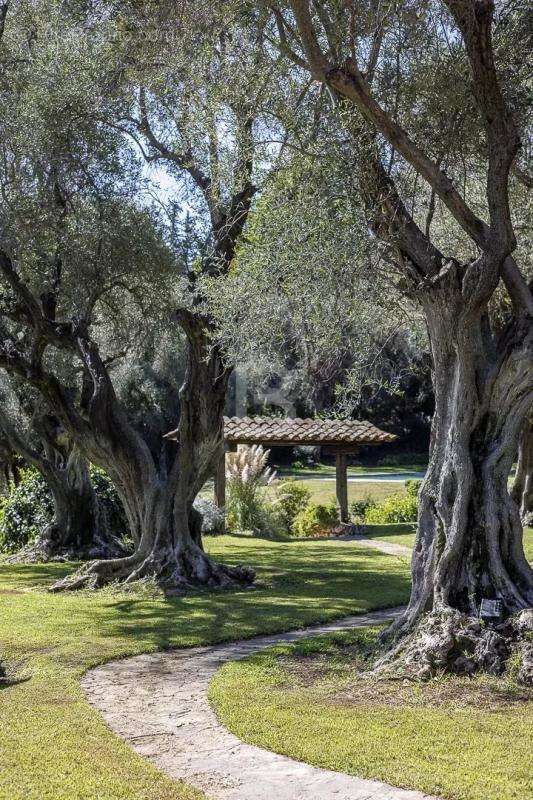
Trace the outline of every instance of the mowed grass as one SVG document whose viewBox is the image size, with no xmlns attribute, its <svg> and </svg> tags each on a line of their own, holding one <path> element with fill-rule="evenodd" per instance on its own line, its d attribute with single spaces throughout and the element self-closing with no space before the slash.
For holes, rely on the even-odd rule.
<svg viewBox="0 0 533 800">
<path fill-rule="evenodd" d="M 405 494 L 405 483 L 396 481 L 370 482 L 352 482 L 348 481 L 348 503 L 363 500 L 370 494 L 376 501 L 380 501 L 394 493 Z M 303 477 L 299 477 L 292 473 L 288 476 L 283 475 L 279 476 L 279 483 L 286 477 L 295 478 L 309 489 L 312 502 L 325 504 L 331 501 L 335 501 L 335 480 Z M 276 488 L 275 484 L 265 488 L 265 495 L 270 501 L 275 499 Z M 201 495 L 212 500 L 213 494 L 212 481 L 204 487 Z"/>
<path fill-rule="evenodd" d="M 533 796 L 533 777 L 531 759 L 533 712 L 531 695 L 499 679 L 474 679 L 440 678 L 423 687 L 395 681 L 384 685 L 357 675 L 370 661 L 363 658 L 378 633 L 366 630 L 326 636 L 261 652 L 244 661 L 229 663 L 215 676 L 210 688 L 210 698 L 222 722 L 242 740 L 323 768 L 385 781 L 395 786 L 419 790 L 449 800 L 524 800 Z"/>
<path fill-rule="evenodd" d="M 362 500 L 370 495 L 378 502 L 384 499 L 394 493 L 404 494 L 405 490 L 404 483 L 388 481 L 380 482 L 352 482 L 348 481 L 348 501 L 350 505 L 353 502 Z M 311 496 L 311 502 L 325 504 L 331 501 L 335 501 L 335 480 L 304 479 L 297 479 L 310 490 Z M 275 493 L 275 486 L 268 487 L 267 492 L 273 496 Z"/>
<path fill-rule="evenodd" d="M 384 473 L 411 473 L 424 472 L 427 468 L 427 461 L 421 460 L 416 461 L 414 460 L 409 463 L 400 465 L 374 466 L 373 467 L 352 465 L 348 465 L 347 469 L 348 475 L 362 476 L 363 475 L 380 475 Z M 328 464 L 321 463 L 311 466 L 304 465 L 299 467 L 289 466 L 281 466 L 278 470 L 279 474 L 283 476 L 291 475 L 293 476 L 318 475 L 335 477 L 335 464 Z"/>
<path fill-rule="evenodd" d="M 416 526 L 413 524 L 405 524 L 401 525 L 376 525 L 368 526 L 368 537 L 380 541 L 385 541 L 402 545 L 413 548 L 415 539 L 415 530 Z M 524 529 L 523 545 L 526 558 L 533 563 L 533 528 L 528 527 Z"/>
<path fill-rule="evenodd" d="M 0 566 L 0 658 L 18 666 L 18 674 L 24 681 L 0 690 L 0 800 L 191 800 L 200 794 L 163 776 L 111 733 L 85 700 L 79 684 L 80 677 L 89 667 L 115 658 L 172 647 L 186 647 L 281 631 L 375 608 L 396 605 L 407 600 L 409 589 L 408 562 L 344 542 L 295 541 L 290 543 L 230 536 L 207 540 L 206 546 L 214 557 L 227 562 L 252 564 L 258 571 L 259 589 L 228 593 L 201 593 L 184 598 L 149 598 L 121 593 L 78 593 L 54 595 L 46 593 L 46 586 L 72 569 L 74 565 Z"/>
</svg>

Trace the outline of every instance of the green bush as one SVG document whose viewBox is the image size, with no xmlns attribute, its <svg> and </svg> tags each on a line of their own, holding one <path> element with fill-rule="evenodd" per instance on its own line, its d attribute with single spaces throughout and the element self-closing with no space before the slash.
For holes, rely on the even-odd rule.
<svg viewBox="0 0 533 800">
<path fill-rule="evenodd" d="M 196 511 L 200 514 L 202 519 L 201 532 L 202 536 L 216 536 L 225 534 L 225 518 L 223 509 L 218 508 L 213 501 L 202 497 L 197 497 L 194 501 L 193 506 Z"/>
<path fill-rule="evenodd" d="M 290 530 L 296 517 L 307 507 L 311 499 L 311 492 L 303 483 L 292 479 L 288 479 L 279 484 L 276 488 L 276 503 L 280 517 L 287 530 Z"/>
<path fill-rule="evenodd" d="M 105 471 L 92 465 L 90 468 L 90 476 L 98 502 L 100 513 L 105 520 L 105 526 L 107 531 L 115 538 L 121 540 L 129 536 L 129 527 L 124 508 L 114 485 Z"/>
<path fill-rule="evenodd" d="M 226 521 L 228 529 L 232 531 L 253 530 L 262 530 L 263 526 L 265 503 L 263 493 L 260 487 L 252 484 L 246 484 L 235 481 L 228 485 L 228 494 L 226 506 Z"/>
<path fill-rule="evenodd" d="M 418 479 L 411 479 L 405 481 L 405 488 L 408 495 L 418 498 L 419 491 L 422 483 L 422 481 Z"/>
<path fill-rule="evenodd" d="M 13 553 L 35 540 L 52 520 L 54 512 L 53 499 L 46 483 L 42 477 L 35 469 L 24 470 L 19 485 L 12 488 L 8 498 L 3 498 L 0 513 L 0 552 Z M 91 466 L 91 478 L 100 507 L 100 512 L 105 520 L 106 530 L 116 538 L 122 540 L 128 534 L 128 525 L 123 507 L 115 488 L 104 471 Z"/>
<path fill-rule="evenodd" d="M 8 498 L 4 498 L 2 502 L 2 513 L 0 521 L 0 552 L 13 553 L 35 539 L 38 535 L 53 520 L 53 502 L 47 486 L 40 474 L 33 470 L 23 470 L 19 485 L 12 488 Z"/>
<path fill-rule="evenodd" d="M 384 500 L 367 509 L 365 513 L 365 522 L 369 524 L 392 524 L 412 522 L 416 522 L 418 509 L 418 499 L 417 495 L 396 493 L 388 497 Z"/>
<path fill-rule="evenodd" d="M 296 536 L 303 537 L 314 537 L 329 533 L 332 527 L 338 523 L 338 518 L 337 511 L 334 501 L 326 505 L 311 503 L 298 513 L 291 528 L 291 533 Z"/>
<path fill-rule="evenodd" d="M 350 514 L 353 521 L 360 523 L 365 521 L 367 510 L 376 506 L 376 501 L 371 494 L 367 494 L 364 498 L 358 501 L 353 501 L 350 506 Z"/>
</svg>

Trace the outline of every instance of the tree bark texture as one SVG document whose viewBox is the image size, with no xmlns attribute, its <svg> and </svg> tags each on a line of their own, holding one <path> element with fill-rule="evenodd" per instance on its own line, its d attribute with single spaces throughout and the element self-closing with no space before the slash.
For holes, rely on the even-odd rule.
<svg viewBox="0 0 533 800">
<path fill-rule="evenodd" d="M 168 470 L 165 462 L 157 463 L 142 438 L 131 428 L 119 404 L 94 344 L 82 348 L 91 373 L 102 378 L 97 391 L 91 390 L 86 412 L 99 436 L 80 437 L 80 445 L 89 457 L 108 471 L 124 504 L 135 543 L 135 552 L 127 557 L 93 562 L 54 586 L 55 591 L 87 586 L 96 588 L 113 581 L 129 582 L 151 577 L 167 591 L 181 593 L 198 586 L 229 588 L 253 582 L 254 572 L 249 567 L 226 567 L 215 562 L 204 553 L 201 538 L 201 520 L 193 505 L 194 500 L 214 468 L 223 439 L 223 412 L 229 371 L 225 367 L 218 351 L 211 348 L 205 321 L 191 312 L 180 312 L 179 321 L 186 333 L 189 351 L 186 377 L 180 393 L 180 419 L 177 433 L 177 452 Z"/>
<path fill-rule="evenodd" d="M 523 525 L 533 525 L 533 421 L 530 416 L 523 428 L 520 438 L 517 469 L 512 491 L 512 497 L 518 506 Z"/>
<path fill-rule="evenodd" d="M 521 428 L 530 408 L 533 391 L 533 328 L 528 317 L 513 323 L 503 335 L 497 353 L 493 349 L 487 331 L 486 309 L 466 310 L 462 301 L 458 276 L 462 268 L 457 264 L 449 270 L 438 290 L 433 286 L 424 298 L 434 366 L 435 412 L 433 420 L 430 460 L 427 476 L 421 488 L 417 538 L 412 561 L 413 588 L 410 603 L 399 627 L 404 630 L 412 627 L 424 611 L 443 612 L 451 609 L 477 616 L 482 598 L 502 600 L 506 613 L 511 614 L 533 605 L 533 571 L 523 555 L 522 528 L 517 508 L 509 493 L 507 483 Z"/>
</svg>

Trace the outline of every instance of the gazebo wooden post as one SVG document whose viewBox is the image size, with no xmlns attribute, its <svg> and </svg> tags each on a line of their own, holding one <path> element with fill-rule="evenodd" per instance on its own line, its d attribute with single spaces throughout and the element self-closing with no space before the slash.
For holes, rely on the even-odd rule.
<svg viewBox="0 0 533 800">
<path fill-rule="evenodd" d="M 349 523 L 348 502 L 347 469 L 347 456 L 345 452 L 338 451 L 336 454 L 336 496 L 340 522 L 345 523 Z"/>
</svg>

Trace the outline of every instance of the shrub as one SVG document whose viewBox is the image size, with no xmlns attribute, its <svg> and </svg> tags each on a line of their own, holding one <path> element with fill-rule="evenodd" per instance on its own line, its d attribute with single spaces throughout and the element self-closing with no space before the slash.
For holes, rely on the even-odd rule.
<svg viewBox="0 0 533 800">
<path fill-rule="evenodd" d="M 418 498 L 419 491 L 422 483 L 422 481 L 418 479 L 411 479 L 405 481 L 405 488 L 408 495 Z"/>
<path fill-rule="evenodd" d="M 276 477 L 275 473 L 266 466 L 270 452 L 258 445 L 250 447 L 242 447 L 236 452 L 228 454 L 226 461 L 227 492 L 226 517 L 228 528 L 232 530 L 265 530 L 265 503 L 263 491 L 264 486 L 272 484 Z"/>
<path fill-rule="evenodd" d="M 294 456 L 293 467 L 298 468 L 313 466 L 319 461 L 320 448 L 314 446 L 302 445 L 294 446 Z"/>
<path fill-rule="evenodd" d="M 402 494 L 398 493 L 389 496 L 384 500 L 367 509 L 365 513 L 365 522 L 369 524 L 392 524 L 412 522 L 416 522 L 417 518 L 418 504 L 418 499 L 416 495 L 410 494 Z"/>
<path fill-rule="evenodd" d="M 225 531 L 225 525 L 224 512 L 216 506 L 214 502 L 205 498 L 197 497 L 193 504 L 194 509 L 199 512 L 202 517 L 202 523 L 201 532 L 203 536 L 209 536 L 222 535 Z"/>
<path fill-rule="evenodd" d="M 54 508 L 52 498 L 44 479 L 34 470 L 28 469 L 21 472 L 21 481 L 17 487 L 12 487 L 8 498 L 3 499 L 2 517 L 0 521 L 0 552 L 13 553 L 17 551 L 37 537 L 53 519 Z"/>
<path fill-rule="evenodd" d="M 105 521 L 105 529 L 109 533 L 116 539 L 121 540 L 128 536 L 129 531 L 129 527 L 124 508 L 114 485 L 105 471 L 95 466 L 90 466 L 90 475 L 94 490 L 98 501 L 100 513 Z"/>
<path fill-rule="evenodd" d="M 376 506 L 376 502 L 371 494 L 367 494 L 362 500 L 351 502 L 350 509 L 351 518 L 356 522 L 360 523 L 365 521 L 367 510 Z"/>
<path fill-rule="evenodd" d="M 45 481 L 35 469 L 24 470 L 19 485 L 11 489 L 9 497 L 2 500 L 2 509 L 0 513 L 0 552 L 13 553 L 35 540 L 53 520 L 54 509 L 52 496 Z M 115 488 L 104 471 L 95 467 L 90 467 L 91 478 L 99 504 L 107 532 L 117 539 L 123 540 L 128 531 L 128 525 L 123 507 Z"/>
<path fill-rule="evenodd" d="M 332 527 L 338 523 L 337 510 L 334 501 L 326 505 L 311 503 L 298 513 L 292 525 L 291 531 L 294 535 L 302 537 L 314 537 L 330 533 Z"/>
<path fill-rule="evenodd" d="M 306 508 L 311 499 L 311 493 L 309 489 L 299 481 L 293 480 L 286 480 L 279 484 L 276 490 L 276 503 L 280 517 L 287 530 L 290 530 L 297 515 Z"/>
</svg>

